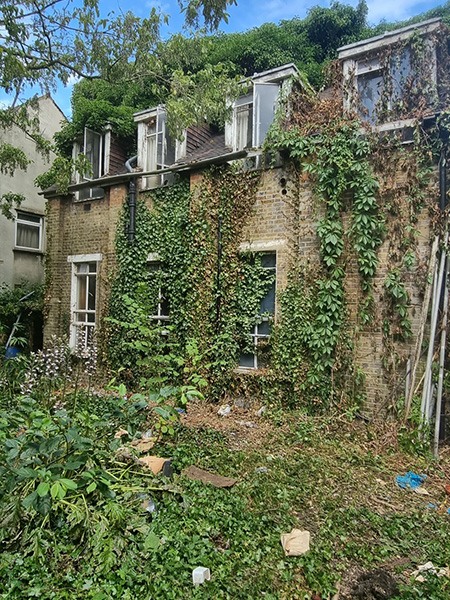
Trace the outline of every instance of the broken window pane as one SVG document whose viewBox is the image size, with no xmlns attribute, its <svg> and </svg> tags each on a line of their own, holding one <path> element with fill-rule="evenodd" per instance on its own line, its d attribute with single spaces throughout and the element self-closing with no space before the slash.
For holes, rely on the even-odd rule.
<svg viewBox="0 0 450 600">
<path fill-rule="evenodd" d="M 399 52 L 394 53 L 391 59 L 390 75 L 392 82 L 392 100 L 398 99 L 402 98 L 405 92 L 405 88 L 408 78 L 411 74 L 411 52 L 409 47 L 405 47 Z"/>
</svg>

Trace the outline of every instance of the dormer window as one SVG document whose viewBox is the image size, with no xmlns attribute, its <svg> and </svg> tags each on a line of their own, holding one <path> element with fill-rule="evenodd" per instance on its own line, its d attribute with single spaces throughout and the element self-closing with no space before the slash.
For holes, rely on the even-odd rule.
<svg viewBox="0 0 450 600">
<path fill-rule="evenodd" d="M 255 83 L 253 86 L 253 93 L 241 97 L 236 100 L 234 110 L 235 132 L 235 150 L 241 150 L 247 148 L 258 148 L 262 146 L 270 126 L 274 119 L 280 90 L 279 84 L 261 83 L 262 84 Z"/>
<path fill-rule="evenodd" d="M 253 135 L 253 94 L 240 97 L 236 100 L 235 107 L 235 115 L 234 115 L 236 126 L 236 150 L 240 150 L 252 147 Z"/>
<path fill-rule="evenodd" d="M 373 124 L 384 120 L 386 115 L 400 113 L 408 109 L 406 97 L 407 88 L 411 86 L 414 78 L 411 66 L 411 53 L 408 45 L 392 53 L 383 66 L 378 56 L 357 61 L 356 74 L 358 111 L 361 118 Z"/>
<path fill-rule="evenodd" d="M 436 110 L 438 93 L 436 39 L 434 34 L 440 26 L 440 19 L 431 19 L 424 22 L 412 25 L 343 47 L 339 49 L 339 58 L 343 61 L 344 81 L 344 108 L 358 113 L 362 120 L 376 126 L 380 131 L 389 129 L 407 127 L 413 119 L 427 112 L 432 113 Z"/>
<path fill-rule="evenodd" d="M 86 173 L 82 178 L 77 174 L 77 182 L 84 180 L 95 180 L 107 174 L 109 170 L 109 160 L 111 132 L 109 127 L 105 132 L 99 133 L 85 126 L 83 138 L 74 144 L 73 157 L 76 159 L 80 154 L 84 154 L 91 167 L 90 173 Z"/>
<path fill-rule="evenodd" d="M 280 91 L 289 85 L 290 78 L 299 73 L 294 65 L 288 65 L 255 75 L 250 82 L 244 82 L 248 87 L 247 93 L 239 97 L 234 103 L 231 121 L 226 124 L 225 131 L 226 145 L 231 147 L 236 151 L 248 148 L 260 148 L 263 144 L 270 126 L 273 122 L 280 98 Z"/>
<path fill-rule="evenodd" d="M 76 183 L 98 179 L 109 173 L 109 169 L 111 138 L 111 129 L 109 126 L 103 133 L 99 133 L 85 126 L 83 138 L 74 143 L 73 152 L 73 158 L 76 159 L 83 153 L 90 165 L 90 171 L 82 174 L 75 172 Z M 104 191 L 102 187 L 85 187 L 77 192 L 77 200 L 84 200 L 100 198 L 104 197 Z"/>
<path fill-rule="evenodd" d="M 176 160 L 181 154 L 180 150 L 181 144 L 176 143 L 168 131 L 166 111 L 162 105 L 155 108 L 135 114 L 135 120 L 138 124 L 138 166 L 145 172 L 152 172 L 162 170 L 167 168 L 174 164 Z M 143 187 L 146 188 L 156 187 L 163 184 L 167 175 L 156 175 L 148 176 L 143 178 Z"/>
</svg>

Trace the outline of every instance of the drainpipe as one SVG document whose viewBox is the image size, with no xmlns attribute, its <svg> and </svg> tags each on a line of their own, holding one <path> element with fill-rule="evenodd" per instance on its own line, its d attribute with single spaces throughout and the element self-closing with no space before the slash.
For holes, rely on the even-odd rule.
<svg viewBox="0 0 450 600">
<path fill-rule="evenodd" d="M 129 216 L 129 223 L 127 228 L 128 240 L 131 245 L 134 241 L 135 237 L 136 213 L 136 182 L 135 178 L 131 178 L 129 182 L 128 198 Z M 136 164 L 137 160 L 137 155 L 126 161 L 125 165 L 129 173 L 133 173 L 133 169 L 131 165 L 132 163 Z"/>
<path fill-rule="evenodd" d="M 441 153 L 439 165 L 439 177 L 440 197 L 440 201 L 439 206 L 441 211 L 445 210 L 446 206 L 447 184 L 447 175 L 446 171 L 447 161 L 447 142 L 445 142 L 442 148 Z"/>
<path fill-rule="evenodd" d="M 221 306 L 221 273 L 222 251 L 222 217 L 219 217 L 218 224 L 218 253 L 217 258 L 218 262 L 217 269 L 217 293 L 216 316 L 216 329 L 219 333 Z"/>
</svg>

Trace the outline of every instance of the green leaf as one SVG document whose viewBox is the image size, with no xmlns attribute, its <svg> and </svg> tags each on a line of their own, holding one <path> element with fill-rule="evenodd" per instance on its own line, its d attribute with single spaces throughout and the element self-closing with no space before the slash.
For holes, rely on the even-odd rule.
<svg viewBox="0 0 450 600">
<path fill-rule="evenodd" d="M 22 502 L 22 504 L 24 507 L 25 508 L 31 508 L 33 505 L 37 497 L 37 492 L 35 491 L 33 492 L 27 496 L 26 496 Z"/>
<path fill-rule="evenodd" d="M 49 491 L 50 487 L 50 484 L 46 482 L 41 482 L 38 486 L 36 491 L 38 495 L 38 496 L 43 497 L 47 495 Z"/>
<path fill-rule="evenodd" d="M 59 481 L 66 489 L 70 490 L 74 490 L 78 487 L 75 481 L 69 479 L 63 478 L 62 477 Z"/>
<path fill-rule="evenodd" d="M 93 492 L 96 488 L 97 486 L 96 482 L 93 482 L 87 487 L 86 492 L 89 493 Z"/>
<path fill-rule="evenodd" d="M 49 513 L 51 509 L 51 504 L 52 506 L 50 495 L 46 495 L 42 497 L 41 497 L 37 495 L 33 505 L 37 512 L 44 516 L 48 514 Z"/>
<path fill-rule="evenodd" d="M 56 498 L 62 499 L 66 496 L 66 491 L 60 483 L 61 482 L 57 481 L 51 487 L 50 492 L 53 499 L 58 499 Z"/>
<path fill-rule="evenodd" d="M 144 542 L 144 546 L 145 550 L 155 550 L 159 547 L 160 543 L 160 539 L 154 532 L 150 532 L 147 536 Z"/>
</svg>

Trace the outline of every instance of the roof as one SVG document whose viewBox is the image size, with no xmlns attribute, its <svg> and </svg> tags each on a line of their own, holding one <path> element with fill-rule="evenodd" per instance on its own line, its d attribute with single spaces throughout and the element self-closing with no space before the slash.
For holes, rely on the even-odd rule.
<svg viewBox="0 0 450 600">
<path fill-rule="evenodd" d="M 190 165 L 195 166 L 196 163 L 215 158 L 231 153 L 233 149 L 225 145 L 225 136 L 222 132 L 221 134 L 212 135 L 211 137 L 198 147 L 175 163 L 177 165 Z"/>
<path fill-rule="evenodd" d="M 391 31 L 387 31 L 383 34 L 347 45 L 338 48 L 339 58 L 341 59 L 365 53 L 381 47 L 389 45 L 398 41 L 407 40 L 414 31 L 418 31 L 423 34 L 431 32 L 439 28 L 442 21 L 440 17 L 436 17 L 428 20 L 412 24 L 396 30 Z"/>
</svg>

